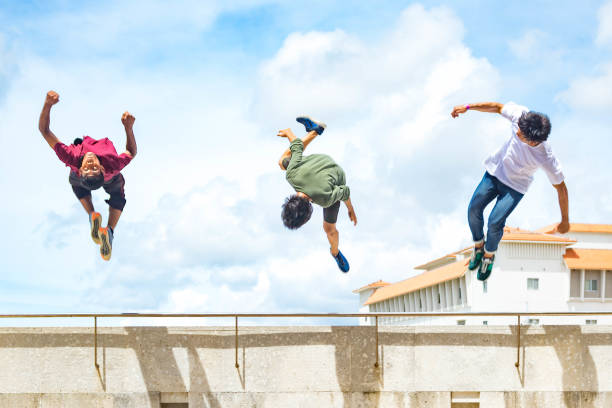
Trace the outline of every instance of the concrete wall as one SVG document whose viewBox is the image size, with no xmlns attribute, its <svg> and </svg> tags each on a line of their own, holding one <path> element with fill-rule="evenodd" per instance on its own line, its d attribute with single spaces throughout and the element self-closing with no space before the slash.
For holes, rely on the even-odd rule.
<svg viewBox="0 0 612 408">
<path fill-rule="evenodd" d="M 173 404 L 188 403 L 190 407 L 405 407 L 445 408 L 602 407 L 612 407 L 612 326 L 550 326 L 521 328 L 521 365 L 516 369 L 516 326 L 382 327 L 380 333 L 380 368 L 375 367 L 375 327 L 355 327 L 247 327 L 239 329 L 239 368 L 234 367 L 235 356 L 233 328 L 197 328 L 135 327 L 99 329 L 98 348 L 99 371 L 94 367 L 93 332 L 92 328 L 0 328 L 0 407 L 106 407 L 186 407 Z M 466 400 L 463 392 L 471 392 Z"/>
</svg>

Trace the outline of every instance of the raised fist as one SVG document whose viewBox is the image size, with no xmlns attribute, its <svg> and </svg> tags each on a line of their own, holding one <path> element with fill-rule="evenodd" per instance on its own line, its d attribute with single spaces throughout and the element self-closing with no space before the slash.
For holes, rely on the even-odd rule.
<svg viewBox="0 0 612 408">
<path fill-rule="evenodd" d="M 45 104 L 49 105 L 53 105 L 59 102 L 59 94 L 52 90 L 48 92 L 46 96 Z"/>
<path fill-rule="evenodd" d="M 452 113 L 451 111 L 451 116 L 454 118 L 458 117 L 459 115 L 464 113 L 468 110 L 467 109 L 466 105 L 459 105 L 454 107 Z"/>
<path fill-rule="evenodd" d="M 135 121 L 135 117 L 127 111 L 123 113 L 121 120 L 124 126 L 130 128 L 132 127 Z"/>
</svg>

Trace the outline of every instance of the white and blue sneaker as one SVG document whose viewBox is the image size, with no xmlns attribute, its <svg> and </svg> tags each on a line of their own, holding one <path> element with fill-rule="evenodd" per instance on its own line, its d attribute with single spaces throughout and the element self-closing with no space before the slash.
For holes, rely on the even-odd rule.
<svg viewBox="0 0 612 408">
<path fill-rule="evenodd" d="M 348 261 L 343 254 L 339 251 L 338 250 L 338 253 L 335 257 L 332 253 L 332 256 L 335 260 L 339 268 L 342 272 L 346 273 L 349 271 L 350 267 Z"/>
<path fill-rule="evenodd" d="M 322 122 L 318 122 L 314 120 L 307 116 L 300 116 L 296 118 L 296 122 L 300 123 L 305 126 L 305 128 L 307 132 L 314 131 L 319 135 L 321 135 L 326 128 L 326 124 Z"/>
</svg>

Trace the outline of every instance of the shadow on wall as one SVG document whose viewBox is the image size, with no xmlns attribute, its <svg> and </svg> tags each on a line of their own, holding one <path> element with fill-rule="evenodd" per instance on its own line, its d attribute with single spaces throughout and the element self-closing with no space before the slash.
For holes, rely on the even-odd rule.
<svg viewBox="0 0 612 408">
<path fill-rule="evenodd" d="M 139 374 L 148 393 L 167 392 L 195 393 L 189 407 L 221 407 L 219 388 L 247 392 L 254 389 L 252 405 L 266 396 L 259 392 L 267 386 L 265 371 L 290 367 L 294 371 L 310 371 L 306 377 L 316 381 L 321 369 L 317 364 L 298 366 L 274 359 L 276 350 L 269 350 L 270 358 L 249 356 L 249 350 L 279 347 L 333 345 L 337 385 L 327 388 L 342 391 L 342 407 L 354 406 L 353 399 L 367 397 L 367 407 L 378 407 L 380 402 L 380 391 L 384 389 L 385 369 L 392 369 L 395 376 L 402 376 L 407 384 L 415 384 L 418 388 L 423 381 L 431 382 L 431 378 L 414 378 L 416 370 L 427 377 L 428 364 L 434 366 L 432 373 L 451 363 L 439 357 L 436 361 L 418 361 L 413 352 L 417 347 L 446 346 L 516 348 L 516 328 L 512 327 L 511 332 L 466 332 L 462 329 L 426 332 L 403 328 L 386 328 L 380 335 L 380 368 L 375 368 L 375 328 L 371 326 L 343 327 L 303 328 L 298 332 L 291 332 L 292 328 L 269 328 L 259 327 L 241 328 L 239 339 L 239 369 L 234 366 L 235 339 L 231 328 L 190 328 L 134 327 L 99 329 L 98 341 L 101 370 L 98 392 L 104 389 L 110 393 L 127 389 L 121 382 L 134 380 Z M 598 382 L 596 368 L 589 350 L 592 345 L 611 345 L 612 333 L 582 333 L 579 326 L 544 326 L 544 332 L 526 333 L 522 336 L 524 347 L 553 347 L 562 368 L 563 390 L 568 391 L 598 391 Z M 48 333 L 35 329 L 5 329 L 0 332 L 0 348 L 82 348 L 71 367 L 72 372 L 89 373 L 93 365 L 93 341 L 91 332 L 81 329 L 63 329 L 66 333 L 56 331 Z M 385 352 L 391 353 L 394 346 L 411 347 L 413 351 L 400 362 L 385 361 Z M 140 372 L 126 372 L 115 359 L 136 356 Z M 572 407 L 576 393 L 566 393 L 565 401 L 566 407 Z M 215 369 L 215 384 L 211 385 L 207 369 Z M 9 375 L 8 371 L 15 368 L 0 366 L 0 370 Z M 303 389 L 316 389 L 313 384 L 302 384 Z M 158 401 L 150 401 L 150 407 L 158 408 Z M 222 372 L 223 382 L 219 382 L 218 370 Z M 457 348 L 450 347 L 449 352 L 457 354 Z M 297 361 L 304 361 L 301 350 Z M 133 355 L 125 353 L 125 349 L 133 350 Z M 434 351 L 433 357 L 438 356 L 439 351 Z M 582 401 L 582 407 L 591 407 Z"/>
</svg>

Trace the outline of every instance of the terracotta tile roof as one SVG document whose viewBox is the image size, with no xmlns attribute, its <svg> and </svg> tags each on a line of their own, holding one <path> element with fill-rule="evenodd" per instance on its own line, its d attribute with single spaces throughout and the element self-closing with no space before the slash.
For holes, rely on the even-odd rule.
<svg viewBox="0 0 612 408">
<path fill-rule="evenodd" d="M 598 224 L 576 223 L 570 223 L 570 232 L 596 233 L 601 233 L 612 234 L 612 224 Z M 556 228 L 557 224 L 554 224 L 541 228 L 536 232 L 550 233 Z"/>
<path fill-rule="evenodd" d="M 575 243 L 576 241 L 563 236 L 550 234 L 542 232 L 547 228 L 542 228 L 540 232 L 536 232 L 510 227 L 505 227 L 502 241 L 517 241 L 538 242 L 571 243 Z M 473 245 L 433 260 L 421 265 L 414 267 L 414 269 L 421 270 L 426 270 L 432 267 L 435 267 L 447 260 L 449 264 L 457 255 L 462 254 L 471 249 Z M 587 225 L 585 224 L 576 224 L 579 225 Z"/>
<path fill-rule="evenodd" d="M 470 260 L 461 260 L 429 271 L 424 272 L 414 277 L 381 288 L 375 291 L 363 305 L 367 305 L 395 297 L 427 287 L 463 276 L 467 270 L 467 265 Z"/>
<path fill-rule="evenodd" d="M 371 289 L 374 288 L 374 289 L 390 285 L 390 283 L 382 281 L 383 280 L 379 280 L 377 281 L 369 284 L 362 287 L 358 289 L 353 290 L 353 293 L 358 293 L 367 289 Z"/>
<path fill-rule="evenodd" d="M 605 269 L 612 270 L 612 250 L 606 249 L 588 249 L 570 248 L 566 250 L 564 257 L 566 265 L 571 269 Z"/>
<path fill-rule="evenodd" d="M 517 228 L 505 227 L 503 236 L 501 241 L 515 241 L 538 242 L 547 242 L 565 244 L 571 244 L 576 242 L 576 241 L 567 237 L 559 235 L 555 235 L 546 233 L 529 231 Z"/>
<path fill-rule="evenodd" d="M 463 253 L 468 250 L 472 249 L 473 245 L 470 246 L 463 249 L 443 256 L 435 259 L 424 264 L 414 267 L 414 269 L 420 270 L 424 270 L 429 269 L 433 266 L 437 266 L 434 264 L 440 263 L 443 261 L 449 261 L 446 263 L 450 263 L 453 259 L 454 261 L 456 256 Z"/>
</svg>

